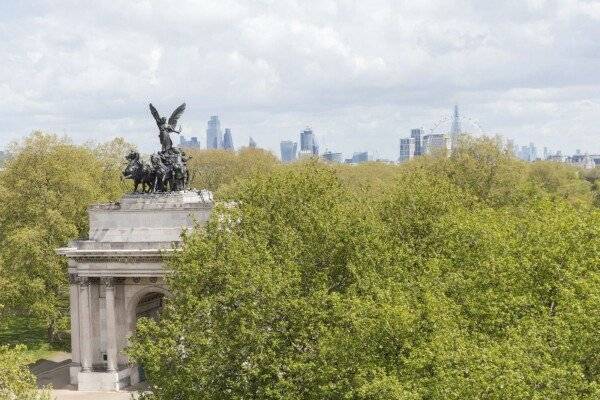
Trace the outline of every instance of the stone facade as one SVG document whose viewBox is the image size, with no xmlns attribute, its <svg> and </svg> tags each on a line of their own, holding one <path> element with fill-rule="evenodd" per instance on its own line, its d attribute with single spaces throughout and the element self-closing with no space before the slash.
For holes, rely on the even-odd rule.
<svg viewBox="0 0 600 400">
<path fill-rule="evenodd" d="M 165 259 L 180 247 L 182 232 L 207 221 L 213 205 L 211 193 L 186 191 L 160 194 L 128 194 L 118 203 L 95 205 L 89 208 L 89 239 L 74 241 L 67 247 L 58 249 L 58 253 L 67 257 L 70 282 L 70 295 L 72 362 L 70 369 L 71 384 L 78 385 L 78 390 L 118 390 L 140 381 L 139 368 L 130 363 L 123 351 L 135 329 L 138 316 L 153 316 L 162 305 L 162 298 L 169 295 L 165 283 Z"/>
</svg>

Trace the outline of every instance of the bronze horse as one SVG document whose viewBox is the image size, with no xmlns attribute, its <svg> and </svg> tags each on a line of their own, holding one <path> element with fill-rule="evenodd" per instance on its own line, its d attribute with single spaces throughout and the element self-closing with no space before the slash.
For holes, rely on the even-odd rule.
<svg viewBox="0 0 600 400">
<path fill-rule="evenodd" d="M 138 188 L 141 182 L 142 188 L 142 192 L 146 193 L 154 190 L 154 180 L 153 173 L 150 166 L 146 163 L 140 160 L 139 152 L 133 151 L 125 157 L 128 161 L 128 164 L 123 172 L 123 176 L 127 179 L 132 179 L 134 182 L 134 192 L 138 192 Z"/>
<path fill-rule="evenodd" d="M 169 178 L 170 173 L 170 169 L 164 164 L 162 158 L 156 154 L 151 154 L 150 159 L 151 166 L 153 173 L 153 192 L 163 192 L 168 190 L 170 185 Z"/>
</svg>

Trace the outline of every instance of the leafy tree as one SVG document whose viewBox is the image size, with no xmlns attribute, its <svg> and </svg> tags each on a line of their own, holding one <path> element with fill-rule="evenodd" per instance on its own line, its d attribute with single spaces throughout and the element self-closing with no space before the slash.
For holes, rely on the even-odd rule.
<svg viewBox="0 0 600 400">
<path fill-rule="evenodd" d="M 236 152 L 221 150 L 200 150 L 186 149 L 186 153 L 193 158 L 188 162 L 191 178 L 191 186 L 193 187 L 215 191 L 237 179 L 248 177 L 254 174 L 265 174 L 272 170 L 278 163 L 277 158 L 271 153 L 263 149 L 243 148 Z"/>
<path fill-rule="evenodd" d="M 173 292 L 161 320 L 140 322 L 129 353 L 144 366 L 152 387 L 151 399 L 214 399 L 455 399 L 474 398 L 497 399 L 590 399 L 599 397 L 598 316 L 593 310 L 600 296 L 599 276 L 600 216 L 596 210 L 577 207 L 520 175 L 527 167 L 491 150 L 481 155 L 472 150 L 461 157 L 425 160 L 407 166 L 368 201 L 339 177 L 339 171 L 313 162 L 297 164 L 239 181 L 222 192 L 223 203 L 218 206 L 206 227 L 186 237 L 183 251 L 172 260 L 173 273 L 168 281 Z M 487 184 L 470 181 L 488 177 Z M 505 190 L 500 186 L 511 183 L 515 187 Z M 489 166 L 480 171 L 479 163 Z"/>
<path fill-rule="evenodd" d="M 485 138 L 471 138 L 467 137 L 460 141 L 460 145 L 453 151 L 449 157 L 441 156 L 431 156 L 421 157 L 413 162 L 402 166 L 407 170 L 422 170 L 428 173 L 445 177 L 451 182 L 492 207 L 518 204 L 524 201 L 533 194 L 534 189 L 527 179 L 527 165 L 523 162 L 516 159 L 501 146 L 496 140 Z"/>
<path fill-rule="evenodd" d="M 68 292 L 66 262 L 54 252 L 56 248 L 67 244 L 69 240 L 87 235 L 87 207 L 92 203 L 120 198 L 125 187 L 121 181 L 115 163 L 108 163 L 110 157 L 103 147 L 92 149 L 71 144 L 68 140 L 36 131 L 21 144 L 13 146 L 10 159 L 0 173 L 0 270 L 3 289 L 0 297 L 5 306 L 5 312 L 26 312 L 47 322 L 49 339 L 54 339 L 58 331 L 66 329 L 68 322 L 66 317 Z"/>
<path fill-rule="evenodd" d="M 93 152 L 98 161 L 102 165 L 102 170 L 100 186 L 110 188 L 118 193 L 129 191 L 131 187 L 130 181 L 125 180 L 122 175 L 125 157 L 132 151 L 136 150 L 135 146 L 127 142 L 122 138 L 116 138 L 108 142 L 88 146 Z M 110 192 L 109 196 L 114 196 Z"/>
<path fill-rule="evenodd" d="M 35 382 L 35 378 L 27 367 L 28 361 L 24 354 L 24 346 L 11 347 L 5 346 L 0 346 L 0 400 L 12 400 L 16 399 L 23 400 L 50 400 L 50 394 L 45 390 L 38 390 Z"/>
<path fill-rule="evenodd" d="M 371 196 L 385 189 L 395 182 L 401 172 L 401 167 L 380 162 L 369 162 L 356 165 L 335 164 L 330 165 L 335 169 L 336 174 L 344 185 L 354 190 L 360 191 L 364 195 Z"/>
<path fill-rule="evenodd" d="M 591 205 L 593 201 L 592 185 L 585 179 L 581 170 L 575 167 L 559 163 L 547 161 L 531 163 L 529 170 L 529 175 L 531 180 L 539 185 L 549 193 L 562 198 L 574 204 L 585 206 Z"/>
<path fill-rule="evenodd" d="M 594 169 L 588 170 L 583 173 L 583 177 L 590 183 L 592 192 L 593 199 L 593 203 L 596 207 L 600 206 L 600 167 L 595 167 Z"/>
<path fill-rule="evenodd" d="M 2 166 L 7 159 L 8 158 L 8 154 L 4 151 L 0 151 L 0 167 Z"/>
</svg>

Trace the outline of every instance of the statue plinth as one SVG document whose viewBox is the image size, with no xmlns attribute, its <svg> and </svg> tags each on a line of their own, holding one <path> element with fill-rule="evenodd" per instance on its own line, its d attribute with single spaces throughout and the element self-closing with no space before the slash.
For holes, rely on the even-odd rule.
<svg viewBox="0 0 600 400">
<path fill-rule="evenodd" d="M 212 195 L 206 191 L 181 191 L 164 193 L 126 194 L 119 202 L 93 205 L 88 209 L 90 225 L 88 239 L 71 242 L 68 247 L 57 249 L 58 253 L 67 257 L 70 280 L 71 333 L 72 347 L 71 383 L 78 385 L 78 390 L 117 390 L 138 382 L 144 378 L 137 366 L 130 364 L 123 350 L 127 345 L 127 338 L 134 332 L 137 318 L 141 316 L 154 316 L 162 305 L 162 296 L 169 295 L 165 283 L 165 259 L 181 246 L 181 236 L 183 232 L 207 221 L 213 206 Z"/>
<path fill-rule="evenodd" d="M 90 240 L 103 243 L 130 243 L 159 242 L 166 243 L 179 242 L 182 230 L 192 228 L 195 220 L 202 222 L 207 220 L 212 206 L 212 197 L 209 192 L 182 191 L 175 192 L 144 194 L 127 194 L 117 203 L 96 205 L 89 208 L 90 224 Z"/>
</svg>

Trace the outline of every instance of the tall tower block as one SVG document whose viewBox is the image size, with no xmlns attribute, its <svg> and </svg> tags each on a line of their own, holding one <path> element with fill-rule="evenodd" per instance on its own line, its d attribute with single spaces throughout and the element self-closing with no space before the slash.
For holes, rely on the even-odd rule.
<svg viewBox="0 0 600 400">
<path fill-rule="evenodd" d="M 453 148 L 457 145 L 459 137 L 462 133 L 460 118 L 458 107 L 459 106 L 455 104 L 453 117 L 451 130 L 450 134 L 451 138 L 451 144 Z"/>
</svg>

